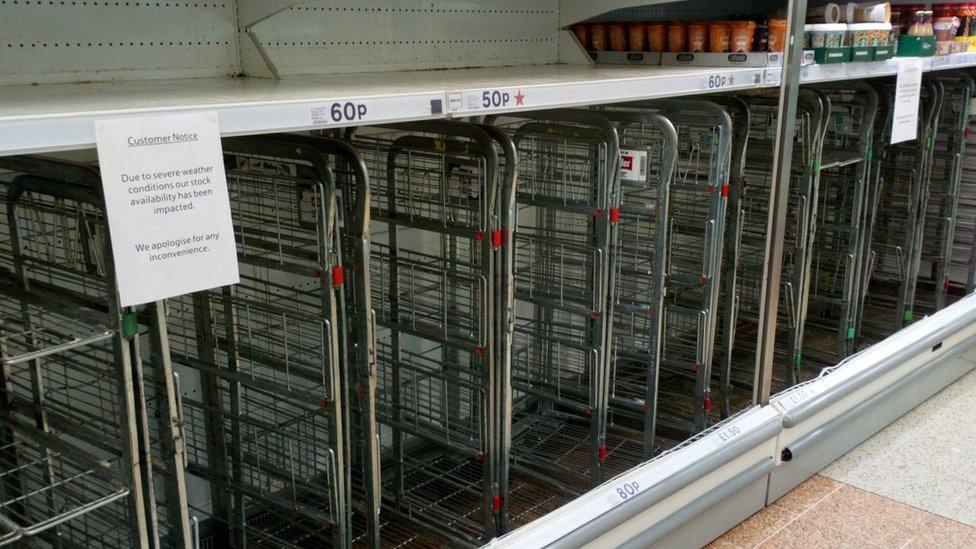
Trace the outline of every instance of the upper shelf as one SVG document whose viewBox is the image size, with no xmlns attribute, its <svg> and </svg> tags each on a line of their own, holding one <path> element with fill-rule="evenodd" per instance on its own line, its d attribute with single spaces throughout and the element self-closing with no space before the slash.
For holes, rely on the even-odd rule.
<svg viewBox="0 0 976 549">
<path fill-rule="evenodd" d="M 780 68 L 738 68 L 626 67 L 575 65 L 534 66 L 289 77 L 280 80 L 251 78 L 213 78 L 0 87 L 0 156 L 94 147 L 94 121 L 118 116 L 164 114 L 197 111 L 217 111 L 223 135 L 256 134 L 459 116 L 481 115 L 687 95 L 777 86 L 780 80 Z M 897 73 L 897 59 L 879 62 L 808 66 L 802 69 L 802 82 L 807 83 L 891 75 Z M 976 52 L 926 59 L 926 71 L 976 66 Z"/>
<path fill-rule="evenodd" d="M 587 65 L 548 65 L 538 66 L 288 77 L 280 80 L 248 78 L 214 78 L 105 83 L 57 84 L 0 87 L 0 154 L 7 155 L 94 147 L 94 121 L 120 116 L 164 114 L 195 111 L 217 111 L 223 135 L 254 134 L 497 113 L 705 93 L 712 91 L 749 89 L 764 86 L 763 69 L 703 69 L 656 67 L 595 67 Z"/>
</svg>

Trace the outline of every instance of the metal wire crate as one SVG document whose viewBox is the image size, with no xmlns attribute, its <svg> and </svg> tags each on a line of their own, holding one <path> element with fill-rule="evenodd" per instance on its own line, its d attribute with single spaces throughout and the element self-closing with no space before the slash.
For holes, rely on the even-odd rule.
<svg viewBox="0 0 976 549">
<path fill-rule="evenodd" d="M 761 313 L 761 296 L 766 257 L 767 228 L 775 137 L 779 111 L 777 96 L 741 96 L 748 111 L 747 119 L 748 145 L 744 154 L 741 175 L 733 178 L 729 201 L 730 223 L 726 233 L 726 252 L 723 256 L 723 321 L 720 380 L 723 399 L 723 416 L 732 414 L 732 393 L 737 390 L 739 404 L 749 401 L 754 390 L 759 321 Z M 814 236 L 811 224 L 820 168 L 822 139 L 828 105 L 826 99 L 812 90 L 803 89 L 799 97 L 795 125 L 794 146 L 787 204 L 787 222 L 784 239 L 775 357 L 774 386 L 785 387 L 797 383 L 801 376 L 803 326 L 807 297 L 810 251 Z"/>
<path fill-rule="evenodd" d="M 120 310 L 116 296 L 109 234 L 105 220 L 97 170 L 88 166 L 35 157 L 14 157 L 1 160 L 3 167 L 22 173 L 9 185 L 6 201 L 13 273 L 4 273 L 2 287 L 6 337 L 4 341 L 4 406 L 10 423 L 30 421 L 37 430 L 30 435 L 48 451 L 89 456 L 115 470 L 126 495 L 103 505 L 81 507 L 66 521 L 40 535 L 87 546 L 108 546 L 157 544 L 179 546 L 189 543 L 190 529 L 186 510 L 180 428 L 173 377 L 165 347 L 167 335 L 162 324 L 145 321 L 162 311 L 162 302 L 138 309 Z M 65 491 L 75 500 L 106 497 L 92 485 L 81 484 Z M 147 418 L 147 393 L 155 396 L 154 414 L 168 429 L 155 431 Z M 50 489 L 48 514 L 56 510 L 58 489 Z M 57 477 L 50 463 L 45 481 L 53 485 Z M 11 463 L 19 463 L 19 456 L 10 456 Z"/>
<path fill-rule="evenodd" d="M 951 302 L 976 291 L 976 153 L 976 114 L 971 110 L 964 133 L 966 147 L 961 160 L 953 253 L 949 273 L 949 291 L 946 299 Z"/>
<path fill-rule="evenodd" d="M 240 285 L 169 300 L 173 354 L 182 366 L 183 402 L 187 435 L 188 471 L 206 482 L 205 496 L 190 502 L 195 512 L 207 517 L 202 525 L 208 539 L 220 546 L 267 544 L 279 547 L 348 546 L 354 534 L 350 523 L 354 507 L 362 516 L 362 529 L 354 533 L 374 541 L 378 496 L 375 484 L 375 430 L 368 426 L 372 383 L 370 305 L 364 262 L 368 257 L 368 183 L 362 163 L 350 147 L 333 139 L 277 135 L 269 139 L 241 138 L 224 140 L 223 149 L 241 273 Z M 366 414 L 354 428 L 348 413 L 352 398 Z M 355 444 L 349 439 L 352 429 L 359 435 Z M 352 490 L 354 471 L 358 490 Z"/>
<path fill-rule="evenodd" d="M 607 443 L 608 366 L 613 308 L 607 297 L 613 285 L 613 246 L 619 213 L 618 172 L 618 137 L 611 121 L 592 111 L 556 110 L 497 121 L 514 139 L 518 152 L 518 229 L 515 234 L 515 279 L 516 313 L 512 363 L 512 385 L 514 393 L 511 462 L 513 471 L 538 478 L 562 494 L 576 494 L 603 481 L 605 460 L 612 446 Z"/>
<path fill-rule="evenodd" d="M 653 456 L 657 450 L 655 443 L 657 404 L 657 386 L 659 367 L 668 239 L 669 195 L 677 160 L 677 133 L 670 121 L 662 115 L 606 111 L 606 115 L 617 124 L 621 162 L 619 222 L 615 254 L 615 274 L 611 297 L 613 308 L 612 354 L 610 361 L 610 423 L 621 432 L 621 436 L 608 435 L 608 467 L 632 467 Z"/>
<path fill-rule="evenodd" d="M 825 130 L 814 218 L 814 242 L 810 259 L 809 291 L 802 346 L 802 363 L 811 366 L 814 374 L 818 368 L 834 365 L 854 351 L 860 300 L 868 237 L 866 232 L 867 198 L 874 121 L 878 103 L 876 91 L 870 85 L 859 83 L 814 86 L 829 99 L 830 113 Z"/>
<path fill-rule="evenodd" d="M 697 100 L 666 100 L 621 107 L 624 111 L 636 108 L 642 112 L 661 114 L 674 125 L 678 139 L 678 158 L 668 200 L 668 236 L 665 289 L 658 397 L 657 423 L 682 438 L 705 428 L 712 408 L 711 381 L 714 355 L 726 210 L 733 144 L 733 126 L 729 111 L 719 103 Z"/>
<path fill-rule="evenodd" d="M 380 425 L 383 477 L 384 515 L 392 521 L 405 521 L 414 528 L 465 545 L 482 544 L 505 529 L 510 413 L 508 391 L 512 306 L 510 232 L 514 224 L 513 192 L 515 180 L 514 146 L 505 135 L 493 128 L 458 122 L 430 122 L 357 130 L 355 144 L 377 182 L 373 187 L 371 275 L 373 300 L 377 313 L 378 386 L 377 391 L 377 419 Z"/>
<path fill-rule="evenodd" d="M 890 145 L 894 96 L 894 86 L 878 85 L 881 109 L 877 118 L 871 189 L 868 195 L 870 254 L 866 271 L 860 333 L 864 343 L 874 342 L 886 337 L 912 321 L 919 262 L 922 251 L 926 206 L 932 157 L 932 148 L 918 145 L 931 142 L 935 134 L 943 96 L 942 88 L 935 80 L 927 79 L 924 85 L 916 140 Z"/>
<path fill-rule="evenodd" d="M 974 82 L 971 76 L 963 72 L 949 72 L 930 76 L 928 80 L 945 89 L 938 121 L 938 128 L 933 134 L 933 140 L 925 145 L 931 148 L 931 170 L 925 214 L 924 234 L 916 300 L 916 309 L 923 314 L 930 314 L 946 307 L 949 284 L 949 273 L 953 252 L 962 168 L 962 160 L 966 147 L 965 131 L 969 116 L 970 104 L 974 90 Z"/>
</svg>

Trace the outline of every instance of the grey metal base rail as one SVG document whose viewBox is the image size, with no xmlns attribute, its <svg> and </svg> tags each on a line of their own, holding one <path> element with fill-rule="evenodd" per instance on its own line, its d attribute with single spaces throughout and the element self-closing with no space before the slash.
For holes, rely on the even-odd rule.
<svg viewBox="0 0 976 549">
<path fill-rule="evenodd" d="M 771 503 L 840 456 L 974 368 L 976 362 L 962 359 L 958 356 L 976 343 L 976 295 L 970 296 L 826 370 L 820 377 L 776 395 L 769 405 L 752 408 L 725 421 L 688 442 L 609 481 L 538 520 L 492 541 L 487 547 L 678 547 L 700 547 L 764 506 Z"/>
</svg>

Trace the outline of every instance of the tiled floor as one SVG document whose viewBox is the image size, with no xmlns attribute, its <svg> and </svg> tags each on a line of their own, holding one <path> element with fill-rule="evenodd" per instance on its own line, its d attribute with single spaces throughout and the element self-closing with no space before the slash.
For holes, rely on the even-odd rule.
<svg viewBox="0 0 976 549">
<path fill-rule="evenodd" d="M 770 506 L 762 510 L 728 532 L 709 546 L 716 549 L 801 547 L 805 548 L 918 547 L 976 548 L 976 416 L 971 405 L 976 399 L 976 371 L 972 371 L 847 454 Z M 976 361 L 976 349 L 954 360 Z"/>
</svg>

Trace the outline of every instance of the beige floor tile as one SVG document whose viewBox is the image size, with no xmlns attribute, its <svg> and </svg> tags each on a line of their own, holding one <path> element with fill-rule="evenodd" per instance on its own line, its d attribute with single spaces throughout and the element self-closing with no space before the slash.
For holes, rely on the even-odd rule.
<svg viewBox="0 0 976 549">
<path fill-rule="evenodd" d="M 841 483 L 818 474 L 798 486 L 775 502 L 773 506 L 777 507 L 795 515 L 799 515 L 815 505 L 827 496 L 841 487 Z"/>
<path fill-rule="evenodd" d="M 734 547 L 752 548 L 773 535 L 796 518 L 795 514 L 780 506 L 770 506 L 761 510 L 723 535 L 720 539 Z"/>
<path fill-rule="evenodd" d="M 789 524 L 759 546 L 763 549 L 828 549 L 857 549 L 879 547 L 862 539 L 850 535 L 835 528 L 818 522 L 813 518 L 804 515 Z"/>
</svg>

